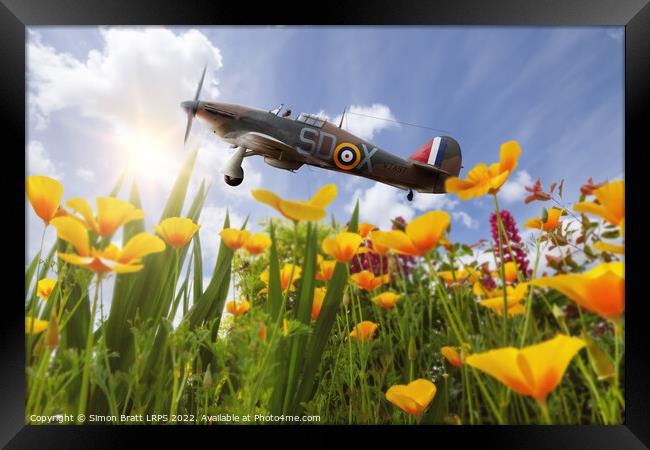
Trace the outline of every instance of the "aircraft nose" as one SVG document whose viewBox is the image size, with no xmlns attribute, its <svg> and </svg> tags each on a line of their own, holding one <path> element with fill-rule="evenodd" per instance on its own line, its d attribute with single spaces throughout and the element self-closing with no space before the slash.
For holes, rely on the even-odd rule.
<svg viewBox="0 0 650 450">
<path fill-rule="evenodd" d="M 198 101 L 182 101 L 180 105 L 183 110 L 187 113 L 192 115 L 192 116 L 196 115 L 196 114 L 198 107 Z"/>
</svg>

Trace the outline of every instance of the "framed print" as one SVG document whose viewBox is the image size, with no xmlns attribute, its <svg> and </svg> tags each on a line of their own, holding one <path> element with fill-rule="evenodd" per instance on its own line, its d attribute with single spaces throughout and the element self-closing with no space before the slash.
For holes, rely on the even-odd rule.
<svg viewBox="0 0 650 450">
<path fill-rule="evenodd" d="M 169 445 L 172 434 L 236 433 L 242 438 L 290 430 L 296 442 L 339 432 L 407 439 L 412 432 L 433 440 L 440 436 L 517 448 L 645 448 L 648 444 L 648 353 L 640 286 L 643 189 L 639 186 L 648 104 L 650 6 L 645 2 L 460 2 L 420 3 L 356 2 L 303 17 L 300 3 L 251 5 L 205 2 L 181 6 L 172 2 L 2 1 L 4 121 L 9 158 L 24 144 L 25 157 L 6 164 L 10 245 L 24 235 L 24 268 L 4 280 L 15 291 L 25 276 L 24 309 L 8 301 L 3 348 L 5 367 L 3 442 L 9 448 L 121 448 L 142 432 Z M 24 211 L 24 222 L 15 219 L 15 211 Z"/>
</svg>

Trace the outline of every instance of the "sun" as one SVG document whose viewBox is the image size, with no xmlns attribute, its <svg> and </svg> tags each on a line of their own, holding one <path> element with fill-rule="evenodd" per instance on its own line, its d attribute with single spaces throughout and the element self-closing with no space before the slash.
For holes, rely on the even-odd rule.
<svg viewBox="0 0 650 450">
<path fill-rule="evenodd" d="M 121 164 L 126 166 L 128 171 L 140 182 L 167 184 L 173 182 L 177 174 L 180 163 L 179 158 L 179 151 L 165 138 L 164 133 L 155 133 L 150 130 L 144 129 L 131 130 L 121 129 L 116 134 L 117 142 L 120 149 L 117 153 Z"/>
</svg>

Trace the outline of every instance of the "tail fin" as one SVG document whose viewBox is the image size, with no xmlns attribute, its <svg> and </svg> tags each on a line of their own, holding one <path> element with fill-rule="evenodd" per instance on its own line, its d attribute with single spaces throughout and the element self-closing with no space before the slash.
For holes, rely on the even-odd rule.
<svg viewBox="0 0 650 450">
<path fill-rule="evenodd" d="M 460 146 L 456 140 L 448 136 L 437 136 L 428 141 L 415 151 L 409 158 L 414 161 L 436 167 L 448 173 L 453 176 L 459 176 L 462 160 Z"/>
</svg>

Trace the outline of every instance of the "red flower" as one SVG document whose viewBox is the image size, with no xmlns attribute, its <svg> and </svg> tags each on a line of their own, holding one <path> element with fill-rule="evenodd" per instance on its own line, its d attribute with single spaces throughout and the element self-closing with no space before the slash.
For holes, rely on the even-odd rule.
<svg viewBox="0 0 650 450">
<path fill-rule="evenodd" d="M 536 200 L 541 201 L 547 201 L 551 199 L 551 195 L 543 191 L 542 186 L 540 179 L 538 179 L 535 184 L 531 187 L 527 186 L 524 187 L 526 191 L 532 193 L 524 199 L 526 205 Z"/>
<path fill-rule="evenodd" d="M 606 183 L 607 182 L 604 182 L 596 184 L 593 183 L 592 177 L 590 177 L 587 182 L 587 183 L 581 186 L 580 189 L 581 194 L 585 196 L 593 195 L 593 191 Z"/>
</svg>

